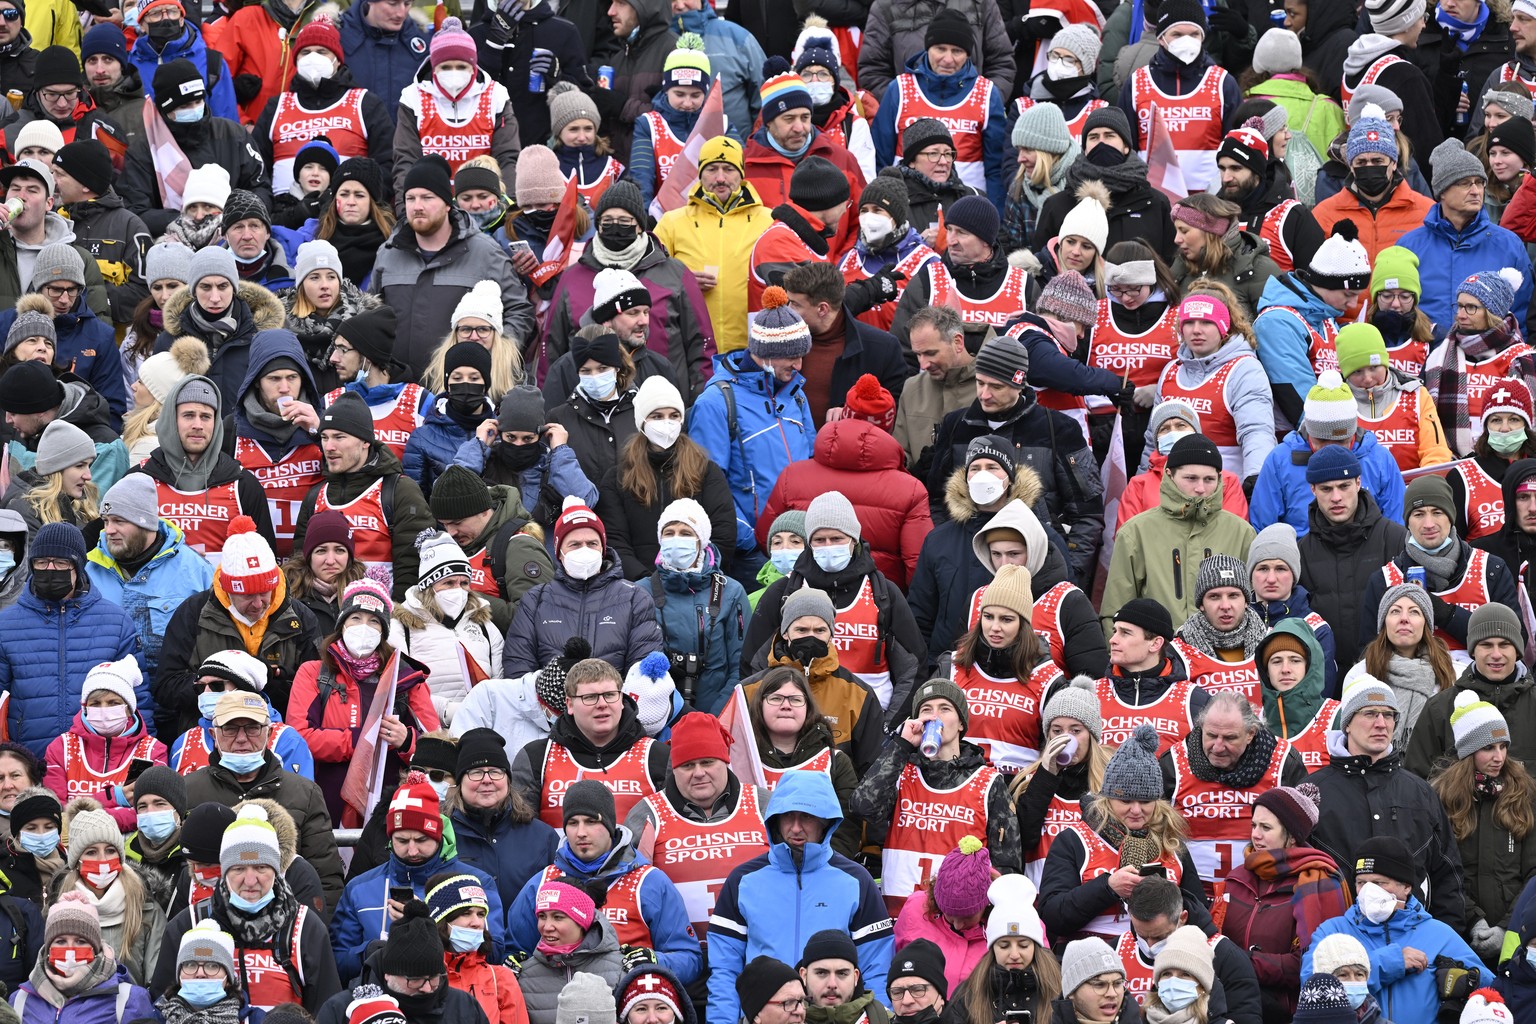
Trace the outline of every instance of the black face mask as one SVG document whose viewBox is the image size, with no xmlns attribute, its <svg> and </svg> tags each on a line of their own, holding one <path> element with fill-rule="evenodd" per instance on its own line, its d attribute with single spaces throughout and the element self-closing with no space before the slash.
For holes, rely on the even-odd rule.
<svg viewBox="0 0 1536 1024">
<path fill-rule="evenodd" d="M 1091 82 L 1091 76 L 1076 76 L 1065 79 L 1053 80 L 1047 75 L 1043 75 L 1040 80 L 1044 85 L 1048 93 L 1056 99 L 1065 100 L 1075 95 Z"/>
<path fill-rule="evenodd" d="M 1405 314 L 1395 310 L 1377 311 L 1371 321 L 1386 338 L 1402 338 L 1407 336 L 1416 320 L 1416 313 Z"/>
<path fill-rule="evenodd" d="M 558 210 L 525 210 L 521 215 L 537 228 L 547 231 L 552 225 Z"/>
<path fill-rule="evenodd" d="M 827 657 L 830 652 L 828 642 L 818 637 L 812 636 L 806 636 L 784 642 L 784 646 L 789 657 L 800 664 L 809 667 L 814 661 Z"/>
<path fill-rule="evenodd" d="M 1364 194 L 1372 196 L 1379 196 L 1386 192 L 1390 178 L 1387 168 L 1382 166 L 1365 166 L 1357 169 L 1352 173 L 1357 189 Z"/>
<path fill-rule="evenodd" d="M 1123 153 L 1107 143 L 1101 142 L 1094 145 L 1085 155 L 1088 163 L 1101 167 L 1112 167 L 1122 165 L 1128 158 L 1128 153 Z"/>
<path fill-rule="evenodd" d="M 31 589 L 38 598 L 45 601 L 61 601 L 68 597 L 74 588 L 73 571 L 69 569 L 33 569 L 31 580 Z"/>
<path fill-rule="evenodd" d="M 535 465 L 543 453 L 545 447 L 537 442 L 524 445 L 517 445 L 499 441 L 491 449 L 492 456 L 498 464 L 512 471 L 521 472 Z"/>
<path fill-rule="evenodd" d="M 184 30 L 184 25 L 181 21 L 174 19 L 167 19 L 151 23 L 145 27 L 145 31 L 152 43 L 158 48 L 162 48 L 168 43 L 180 37 Z"/>
<path fill-rule="evenodd" d="M 892 1015 L 893 1024 L 932 1024 L 939 1019 L 939 1012 L 933 1007 L 927 1007 L 909 1016 Z"/>
<path fill-rule="evenodd" d="M 430 993 L 422 993 L 411 995 L 388 990 L 388 994 L 395 999 L 407 1020 L 420 1020 L 433 1015 L 442 1005 L 446 999 L 449 988 L 446 978 L 439 978 L 438 988 Z"/>
<path fill-rule="evenodd" d="M 599 227 L 598 234 L 605 248 L 617 252 L 628 248 L 635 243 L 639 236 L 639 230 L 636 226 L 625 224 L 604 224 Z"/>
<path fill-rule="evenodd" d="M 477 412 L 482 408 L 487 390 L 486 385 L 473 383 L 461 383 L 447 385 L 449 406 L 462 414 L 471 414 Z"/>
</svg>

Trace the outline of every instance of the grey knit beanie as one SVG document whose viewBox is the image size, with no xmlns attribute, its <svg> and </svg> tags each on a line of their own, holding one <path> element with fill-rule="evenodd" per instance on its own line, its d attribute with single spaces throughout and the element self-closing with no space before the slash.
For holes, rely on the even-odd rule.
<svg viewBox="0 0 1536 1024">
<path fill-rule="evenodd" d="M 1252 60 L 1252 68 L 1258 74 L 1268 76 L 1296 71 L 1303 66 L 1303 53 L 1298 34 L 1277 25 L 1262 34 L 1255 48 Z"/>
<path fill-rule="evenodd" d="M 1130 740 L 1118 747 L 1106 768 L 1100 796 L 1125 801 L 1153 801 L 1161 799 L 1164 791 L 1162 774 L 1158 759 L 1159 735 L 1151 725 L 1142 724 L 1137 726 Z"/>
<path fill-rule="evenodd" d="M 1433 609 L 1429 594 L 1425 588 L 1413 583 L 1401 583 L 1386 590 L 1378 604 L 1377 625 L 1378 632 L 1384 629 L 1386 616 L 1391 606 L 1406 597 L 1414 601 L 1422 612 L 1427 628 L 1433 623 Z"/>
<path fill-rule="evenodd" d="M 1481 605 L 1472 612 L 1466 630 L 1468 651 L 1475 651 L 1478 644 L 1484 640 L 1500 638 L 1507 640 L 1518 649 L 1522 647 L 1524 641 L 1520 622 L 1514 611 L 1504 604 L 1497 602 L 1490 602 Z"/>
<path fill-rule="evenodd" d="M 1296 582 L 1300 581 L 1301 562 L 1295 528 L 1288 523 L 1274 523 L 1260 532 L 1251 544 L 1247 559 L 1251 587 L 1252 568 L 1267 559 L 1282 559 L 1290 569 Z"/>
<path fill-rule="evenodd" d="M 62 419 L 55 419 L 47 424 L 37 447 L 35 467 L 38 474 L 45 477 L 77 464 L 94 460 L 97 454 L 94 442 L 82 429 Z"/>
<path fill-rule="evenodd" d="M 1101 706 L 1096 691 L 1095 680 L 1085 675 L 1080 675 L 1073 678 L 1069 686 L 1057 690 L 1044 706 L 1040 719 L 1041 725 L 1048 730 L 1050 723 L 1057 718 L 1067 718 L 1080 722 L 1097 743 L 1102 740 L 1102 723 Z"/>
<path fill-rule="evenodd" d="M 93 800 L 92 806 L 80 810 L 67 821 L 67 852 L 68 866 L 72 869 L 78 869 L 85 850 L 98 843 L 103 843 L 113 847 L 121 858 L 124 851 L 124 838 L 114 819 Z"/>
<path fill-rule="evenodd" d="M 1401 709 L 1392 687 L 1366 672 L 1362 671 L 1346 682 L 1341 698 L 1341 706 L 1337 719 L 1341 729 L 1347 729 L 1353 716 L 1366 708 L 1381 708 L 1400 713 Z"/>
<path fill-rule="evenodd" d="M 55 242 L 42 247 L 37 256 L 29 288 L 35 291 L 55 281 L 66 281 L 82 288 L 86 286 L 84 258 L 74 246 L 64 242 Z"/>
<path fill-rule="evenodd" d="M 1073 140 L 1060 109 L 1055 103 L 1038 103 L 1021 113 L 1015 123 L 1011 139 L 1014 147 L 1049 152 L 1059 156 L 1067 152 Z"/>
<path fill-rule="evenodd" d="M 170 280 L 187 283 L 193 251 L 187 246 L 178 242 L 166 242 L 162 241 L 151 247 L 146 257 L 144 279 L 150 285 L 161 280 Z"/>
<path fill-rule="evenodd" d="M 780 620 L 780 629 L 781 633 L 800 618 L 810 616 L 822 619 L 831 628 L 835 627 L 836 610 L 828 594 L 822 590 L 809 587 L 805 587 L 791 593 L 783 602 Z"/>
<path fill-rule="evenodd" d="M 559 992 L 554 1024 L 616 1024 L 617 1016 L 616 1000 L 612 988 L 600 977 L 590 973 L 578 971 L 572 975 Z"/>
<path fill-rule="evenodd" d="M 1124 977 L 1125 971 L 1123 963 L 1110 946 L 1102 938 L 1093 937 L 1069 942 L 1060 960 L 1062 994 L 1068 998 L 1084 983 L 1103 974 L 1116 973 Z"/>
<path fill-rule="evenodd" d="M 1210 556 L 1201 561 L 1197 572 L 1195 601 L 1198 606 L 1209 590 L 1219 587 L 1236 587 L 1242 591 L 1249 602 L 1253 601 L 1250 573 L 1244 561 L 1230 555 L 1219 554 Z"/>
<path fill-rule="evenodd" d="M 238 285 L 240 279 L 236 260 L 232 251 L 221 246 L 211 245 L 196 251 L 189 261 L 187 281 L 187 285 L 194 288 L 205 277 L 222 277 L 229 281 L 232 286 Z"/>
<path fill-rule="evenodd" d="M 1476 178 L 1486 183 L 1488 175 L 1479 159 L 1468 152 L 1459 140 L 1452 138 L 1444 141 L 1434 149 L 1430 155 L 1432 174 L 1432 193 L 1437 200 L 1448 188 L 1468 178 Z"/>
<path fill-rule="evenodd" d="M 807 536 L 812 538 L 819 529 L 832 529 L 844 533 L 857 543 L 861 537 L 861 526 L 852 503 L 840 491 L 827 491 L 812 500 L 806 511 L 805 527 Z"/>
<path fill-rule="evenodd" d="M 35 337 L 45 337 L 57 348 L 57 333 L 50 302 L 43 295 L 22 296 L 16 306 L 18 313 L 5 337 L 3 351 L 8 353 L 24 340 Z"/>
</svg>

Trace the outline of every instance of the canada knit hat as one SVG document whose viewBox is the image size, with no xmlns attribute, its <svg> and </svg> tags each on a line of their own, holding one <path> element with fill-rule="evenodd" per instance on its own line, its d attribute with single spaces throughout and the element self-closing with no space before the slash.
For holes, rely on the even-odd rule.
<svg viewBox="0 0 1536 1024">
<path fill-rule="evenodd" d="M 446 972 L 443 940 L 425 902 L 419 899 L 412 899 L 405 904 L 402 917 L 394 922 L 385 941 L 380 962 L 383 973 L 402 977 L 439 977 Z"/>
<path fill-rule="evenodd" d="M 1007 386 L 1021 390 L 1027 386 L 1029 363 L 1028 351 L 1019 339 L 1006 333 L 997 335 L 983 343 L 974 360 L 975 372 Z"/>
<path fill-rule="evenodd" d="M 1194 925 L 1184 925 L 1174 931 L 1154 960 L 1153 977 L 1154 985 L 1168 969 L 1177 969 L 1189 974 L 1208 994 L 1214 986 L 1214 977 L 1213 951 L 1203 931 Z"/>
<path fill-rule="evenodd" d="M 952 228 L 959 228 L 975 236 L 990 248 L 996 245 L 1000 224 L 997 208 L 983 195 L 967 195 L 954 202 L 945 213 L 946 224 Z M 1094 201 L 1102 213 L 1104 208 Z"/>
<path fill-rule="evenodd" d="M 1095 682 L 1090 676 L 1080 675 L 1073 678 L 1068 686 L 1057 688 L 1042 710 L 1040 721 L 1042 726 L 1048 731 L 1051 721 L 1062 718 L 1071 719 L 1081 724 L 1097 742 L 1102 740 L 1102 719 L 1101 706 L 1096 691 Z"/>
<path fill-rule="evenodd" d="M 1315 973 L 1302 982 L 1294 1013 L 1292 1017 L 1292 1024 L 1356 1024 L 1357 1016 L 1341 981 L 1331 974 Z"/>
<path fill-rule="evenodd" d="M 1430 156 L 1431 170 L 1431 190 L 1436 201 L 1448 188 L 1471 177 L 1486 182 L 1488 175 L 1478 157 L 1469 153 L 1458 139 L 1448 138 L 1435 147 Z M 1423 0 L 1417 0 L 1422 6 Z"/>
<path fill-rule="evenodd" d="M 541 144 L 524 147 L 519 154 L 514 180 L 514 198 L 517 206 L 524 209 L 537 205 L 544 205 L 561 202 L 566 189 L 566 180 L 559 167 L 558 156 L 548 147 Z"/>
<path fill-rule="evenodd" d="M 418 585 L 423 592 L 430 591 L 438 582 L 455 577 L 472 578 L 471 566 L 462 549 L 448 534 L 433 528 L 421 530 L 415 540 L 419 561 L 419 576 Z"/>
<path fill-rule="evenodd" d="M 1246 561 L 1250 569 L 1250 579 L 1253 570 L 1264 560 L 1275 559 L 1283 560 L 1291 572 L 1294 580 L 1299 582 L 1301 574 L 1301 561 L 1295 528 L 1287 523 L 1277 522 L 1260 531 L 1250 545 Z"/>
<path fill-rule="evenodd" d="M 763 309 L 749 316 L 748 353 L 760 363 L 765 360 L 785 360 L 802 358 L 810 351 L 812 342 L 810 330 L 803 319 L 789 306 L 787 293 L 777 284 L 764 289 L 761 299 Z"/>
<path fill-rule="evenodd" d="M 1097 317 L 1097 298 L 1081 274 L 1070 269 L 1057 274 L 1047 283 L 1037 302 L 1037 311 L 1042 314 L 1048 314 L 1066 322 L 1091 328 Z"/>
<path fill-rule="evenodd" d="M 799 619 L 808 616 L 820 619 L 831 629 L 835 627 L 835 608 L 828 594 L 822 590 L 810 587 L 803 587 L 794 591 L 784 599 L 780 616 L 781 632 L 785 631 Z"/>
<path fill-rule="evenodd" d="M 46 245 L 38 252 L 30 283 L 31 290 L 38 291 L 44 286 L 57 281 L 64 281 L 82 288 L 86 286 L 84 258 L 74 246 L 65 242 L 55 242 Z"/>
<path fill-rule="evenodd" d="M 1449 722 L 1453 733 L 1456 756 L 1462 760 L 1493 744 L 1510 742 L 1510 731 L 1506 720 L 1497 707 L 1481 698 L 1473 690 L 1462 690 L 1455 696 Z M 1483 607 L 1503 607 L 1498 605 L 1485 605 Z"/>
<path fill-rule="evenodd" d="M 1163 778 L 1157 757 L 1160 740 L 1155 729 L 1146 723 L 1136 727 L 1130 739 L 1118 746 L 1106 768 L 1100 796 L 1126 801 L 1154 801 L 1163 798 Z"/>
<path fill-rule="evenodd" d="M 1456 503 L 1449 484 L 1444 477 L 1429 474 L 1416 477 L 1405 487 L 1403 507 L 1403 521 L 1406 525 L 1412 513 L 1420 508 L 1438 508 L 1454 523 L 1457 516 Z"/>
<path fill-rule="evenodd" d="M 1006 608 L 1018 615 L 1021 621 L 1028 622 L 1032 614 L 1034 603 L 1031 574 L 1024 565 L 1007 564 L 999 567 L 991 583 L 983 590 L 980 607 L 994 606 Z"/>
<path fill-rule="evenodd" d="M 851 197 L 851 188 L 848 178 L 840 168 L 825 157 L 811 155 L 802 159 L 791 174 L 788 195 L 790 201 L 805 210 L 813 213 L 833 209 L 849 201 Z"/>
<path fill-rule="evenodd" d="M 1471 612 L 1466 631 L 1466 643 L 1468 652 L 1475 652 L 1478 644 L 1488 639 L 1503 639 L 1514 645 L 1518 650 L 1523 647 L 1524 639 L 1520 622 L 1514 611 L 1500 602 L 1492 601 L 1480 605 Z"/>
<path fill-rule="evenodd" d="M 939 946 L 930 939 L 915 939 L 903 946 L 893 955 L 887 974 L 887 994 L 900 978 L 917 978 L 933 986 L 941 998 L 947 999 L 949 994 L 948 983 L 945 971 L 945 957 Z M 985 906 L 984 895 L 983 902 L 978 910 Z"/>
<path fill-rule="evenodd" d="M 861 526 L 852 503 L 839 491 L 833 490 L 824 492 L 813 499 L 806 510 L 806 530 L 808 537 L 813 538 L 820 529 L 832 529 L 847 535 L 857 544 L 861 537 Z"/>
<path fill-rule="evenodd" d="M 1255 806 L 1267 808 L 1276 817 L 1289 836 L 1299 845 L 1304 845 L 1318 821 L 1319 813 L 1318 805 L 1321 795 L 1320 791 L 1313 783 L 1303 782 L 1295 787 L 1275 787 L 1259 795 L 1255 801 Z"/>
<path fill-rule="evenodd" d="M 1372 31 L 1381 35 L 1390 36 L 1405 32 L 1415 24 L 1422 21 L 1425 14 L 1426 4 L 1425 0 L 1366 0 L 1365 9 Z"/>
<path fill-rule="evenodd" d="M 971 834 L 961 838 L 956 847 L 945 855 L 936 873 L 932 889 L 934 902 L 942 913 L 959 919 L 979 913 L 988 906 L 987 894 L 993 875 L 989 852 L 984 842 Z"/>
<path fill-rule="evenodd" d="M 1414 855 L 1402 838 L 1391 833 L 1369 837 L 1356 846 L 1350 873 L 1351 877 L 1364 873 L 1378 874 L 1409 886 L 1416 886 L 1423 874 Z"/>
<path fill-rule="evenodd" d="M 555 1016 L 555 1024 L 614 1024 L 617 1020 L 617 1005 L 615 995 L 606 981 L 598 975 L 587 972 L 579 971 L 573 974 L 560 990 Z"/>
<path fill-rule="evenodd" d="M 803 984 L 795 969 L 777 959 L 764 955 L 759 955 L 746 964 L 734 981 L 742 1019 L 748 1024 L 753 1024 L 768 1002 L 788 983 Z"/>
<path fill-rule="evenodd" d="M 558 140 L 563 130 L 576 120 L 589 120 L 595 128 L 601 124 L 601 116 L 592 100 L 572 82 L 557 82 L 549 90 L 546 101 L 550 111 L 551 137 Z M 558 202 L 561 197 L 557 196 L 544 202 Z M 561 194 L 565 193 L 562 179 Z"/>
<path fill-rule="evenodd" d="M 1341 704 L 1337 719 L 1340 729 L 1346 730 L 1355 714 L 1368 708 L 1378 708 L 1400 713 L 1399 703 L 1392 687 L 1366 672 L 1360 672 L 1347 682 L 1341 694 Z"/>
<path fill-rule="evenodd" d="M 1482 271 L 1471 275 L 1463 281 L 1457 290 L 1458 295 L 1465 294 L 1477 300 L 1496 321 L 1502 321 L 1510 312 L 1517 291 L 1523 283 L 1523 276 L 1519 270 L 1507 267 L 1496 271 Z"/>
<path fill-rule="evenodd" d="M 925 50 L 936 45 L 951 45 L 963 50 L 969 55 L 977 52 L 976 37 L 970 21 L 959 11 L 941 7 L 928 23 L 924 37 L 924 46 Z"/>
<path fill-rule="evenodd" d="M 89 435 L 73 424 L 62 419 L 55 419 L 47 424 L 37 445 L 35 467 L 37 474 L 45 478 L 79 463 L 94 461 L 97 455 L 95 444 Z"/>
<path fill-rule="evenodd" d="M 899 231 L 908 225 L 910 214 L 908 192 L 905 184 L 899 177 L 888 174 L 881 174 L 875 176 L 864 188 L 859 197 L 858 203 L 860 210 L 869 205 L 875 206 L 883 210 L 891 216 Z"/>
<path fill-rule="evenodd" d="M 1118 974 L 1125 977 L 1125 966 L 1113 949 L 1101 938 L 1091 937 L 1069 942 L 1061 957 L 1062 994 L 1069 998 L 1081 985 L 1104 974 Z"/>
<path fill-rule="evenodd" d="M 1256 45 L 1251 64 L 1254 71 L 1261 76 L 1270 76 L 1298 71 L 1303 65 L 1303 51 L 1298 35 L 1294 32 L 1276 25 L 1264 32 Z"/>
<path fill-rule="evenodd" d="M 1011 138 L 1012 145 L 1017 148 L 1048 152 L 1058 156 L 1065 154 L 1071 146 L 1073 139 L 1061 110 L 1055 103 L 1037 103 L 1021 113 L 1015 122 Z"/>
<path fill-rule="evenodd" d="M 914 689 L 911 700 L 911 707 L 915 716 L 919 711 L 925 702 L 941 699 L 948 701 L 956 710 L 962 734 L 968 729 L 969 719 L 969 705 L 964 691 L 952 681 L 943 677 L 934 677 L 921 684 Z"/>
<path fill-rule="evenodd" d="M 49 908 L 45 925 L 42 944 L 45 949 L 58 937 L 68 935 L 80 936 L 93 951 L 100 952 L 103 945 L 98 911 L 95 903 L 83 892 L 71 890 L 61 894 Z"/>
</svg>

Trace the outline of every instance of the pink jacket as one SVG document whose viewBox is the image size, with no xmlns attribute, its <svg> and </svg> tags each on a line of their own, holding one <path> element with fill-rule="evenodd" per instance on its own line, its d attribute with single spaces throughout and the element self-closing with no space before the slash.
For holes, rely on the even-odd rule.
<svg viewBox="0 0 1536 1024">
<path fill-rule="evenodd" d="M 128 731 L 118 737 L 104 737 L 91 730 L 77 711 L 68 733 L 53 739 L 45 753 L 45 785 L 56 794 L 64 807 L 79 796 L 97 799 L 127 835 L 137 829 L 136 811 L 118 800 L 114 783 L 120 784 L 126 776 L 129 761 L 135 756 L 142 756 L 156 764 L 165 765 L 168 760 L 168 750 L 162 742 L 149 736 L 143 716 L 137 716 Z M 70 762 L 66 768 L 66 744 L 71 747 Z M 77 760 L 74 754 L 83 750 L 83 759 Z"/>
<path fill-rule="evenodd" d="M 984 926 L 978 923 L 963 934 L 957 934 L 941 916 L 928 916 L 928 894 L 920 889 L 905 901 L 895 922 L 894 931 L 895 949 L 898 953 L 903 946 L 917 939 L 930 939 L 941 949 L 945 958 L 945 973 L 949 995 L 953 996 L 962 982 L 969 976 L 988 948 Z M 900 957 L 893 957 L 893 973 Z"/>
</svg>

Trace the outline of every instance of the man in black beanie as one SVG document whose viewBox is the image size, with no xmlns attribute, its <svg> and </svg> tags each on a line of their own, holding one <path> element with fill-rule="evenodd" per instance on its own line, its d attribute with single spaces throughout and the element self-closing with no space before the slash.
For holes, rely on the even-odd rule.
<svg viewBox="0 0 1536 1024">
<path fill-rule="evenodd" d="M 919 938 L 902 947 L 892 959 L 887 976 L 887 994 L 896 1024 L 914 1024 L 920 1014 L 927 1020 L 926 1010 L 941 1015 L 949 995 L 945 957 L 941 949 L 930 939 Z"/>
<path fill-rule="evenodd" d="M 758 956 L 745 966 L 737 976 L 735 983 L 740 1009 L 740 1018 L 748 1024 L 798 1024 L 805 1020 L 807 1000 L 803 982 L 795 969 L 769 956 Z"/>
<path fill-rule="evenodd" d="M 386 304 L 348 318 L 340 324 L 330 352 L 329 362 L 344 385 L 324 396 L 326 404 L 334 403 L 344 392 L 355 393 L 365 401 L 373 415 L 375 438 L 400 458 L 412 432 L 424 421 L 432 395 L 416 383 L 407 379 L 407 369 L 394 357 L 397 323 L 395 310 Z"/>
<path fill-rule="evenodd" d="M 144 260 L 152 240 L 144 220 L 127 208 L 112 183 L 115 175 L 109 151 L 103 143 L 77 131 L 76 141 L 68 143 L 54 155 L 52 168 L 56 183 L 60 212 L 68 217 L 75 232 L 74 244 L 96 261 L 105 281 L 114 324 L 129 324 L 138 305 L 148 294 L 148 287 L 143 278 Z"/>
<path fill-rule="evenodd" d="M 774 208 L 772 214 L 773 223 L 753 247 L 749 275 L 749 288 L 754 308 L 759 308 L 762 289 L 782 282 L 783 275 L 796 266 L 809 262 L 828 262 L 837 258 L 855 238 L 857 217 L 848 218 L 855 226 L 855 233 L 840 228 L 847 214 L 851 193 L 849 181 L 833 163 L 819 156 L 806 156 L 794 170 L 790 178 L 787 202 Z"/>
<path fill-rule="evenodd" d="M 416 482 L 404 474 L 398 456 L 375 438 L 373 416 L 365 400 L 355 392 L 345 392 L 323 411 L 318 432 L 323 459 L 322 480 L 311 489 L 301 504 L 294 533 L 294 550 L 302 550 L 309 519 L 317 511 L 347 507 L 357 559 L 371 565 L 393 566 L 393 599 L 403 601 L 406 590 L 417 582 L 419 557 L 414 539 L 424 530 L 436 528 L 426 502 Z"/>
<path fill-rule="evenodd" d="M 864 986 L 856 947 L 847 933 L 832 928 L 815 932 L 806 943 L 797 968 L 807 995 L 806 1020 L 812 1024 L 832 1024 L 837 1021 L 864 1019 L 870 1024 L 881 1024 L 888 1019 L 889 1013 Z"/>
<path fill-rule="evenodd" d="M 221 878 L 220 852 L 224 831 L 235 821 L 236 813 L 232 807 L 222 803 L 210 801 L 191 807 L 185 816 L 178 835 L 178 841 L 183 852 L 186 875 L 179 879 L 168 908 L 169 917 L 174 918 L 180 911 L 208 897 Z M 316 875 L 315 891 L 324 907 L 323 895 Z"/>
<path fill-rule="evenodd" d="M 435 482 L 430 500 L 432 514 L 469 559 L 471 570 L 471 589 L 488 599 L 498 631 L 505 632 L 520 599 L 531 587 L 550 579 L 554 568 L 543 543 L 524 531 L 532 516 L 523 505 L 517 487 L 499 485 L 492 487 L 466 467 L 450 465 Z"/>
<path fill-rule="evenodd" d="M 377 257 L 369 288 L 399 315 L 394 356 L 407 367 L 406 379 L 419 380 L 459 302 L 479 281 L 492 280 L 500 287 L 503 315 L 500 328 L 508 337 L 530 339 L 536 327 L 525 284 L 498 243 L 479 229 L 465 212 L 454 207 L 450 169 L 442 158 L 430 154 L 417 161 L 404 176 L 396 207 L 404 214 Z"/>
<path fill-rule="evenodd" d="M 1189 734 L 1211 695 L 1201 687 L 1188 684 L 1187 668 L 1171 646 L 1175 633 L 1172 619 L 1161 603 L 1148 598 L 1136 598 L 1125 603 L 1112 617 L 1109 639 L 1110 665 L 1107 676 L 1097 681 L 1096 688 L 1101 720 L 1100 742 L 1114 747 L 1129 741 L 1137 725 L 1147 722 L 1159 732 L 1160 754 Z"/>
<path fill-rule="evenodd" d="M 62 419 L 82 429 L 98 447 L 98 454 L 119 439 L 120 435 L 111 425 L 111 412 L 104 398 L 82 382 L 59 381 L 46 363 L 28 359 L 11 367 L 0 376 L 0 403 L 17 438 L 28 451 L 35 452 L 46 425 L 56 419 Z"/>
</svg>

